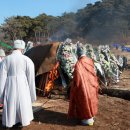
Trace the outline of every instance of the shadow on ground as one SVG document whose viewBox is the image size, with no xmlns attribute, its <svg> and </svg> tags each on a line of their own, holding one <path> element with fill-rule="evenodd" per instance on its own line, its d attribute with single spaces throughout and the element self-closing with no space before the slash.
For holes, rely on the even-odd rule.
<svg viewBox="0 0 130 130">
<path fill-rule="evenodd" d="M 77 120 L 68 119 L 67 116 L 67 114 L 53 111 L 44 109 L 40 110 L 40 111 L 35 113 L 35 120 L 33 121 L 38 122 L 39 122 L 47 124 L 59 125 L 70 126 L 76 126 L 76 125 L 81 123 Z"/>
</svg>

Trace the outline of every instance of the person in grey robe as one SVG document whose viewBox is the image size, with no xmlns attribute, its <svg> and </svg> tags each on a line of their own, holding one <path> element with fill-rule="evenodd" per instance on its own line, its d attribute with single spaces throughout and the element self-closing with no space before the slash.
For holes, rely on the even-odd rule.
<svg viewBox="0 0 130 130">
<path fill-rule="evenodd" d="M 11 55 L 8 56 L 1 62 L 0 67 L 0 103 L 4 104 L 3 105 L 2 120 L 2 125 L 9 128 L 18 123 L 21 123 L 22 126 L 26 126 L 30 124 L 30 122 L 34 119 L 33 114 L 32 103 L 37 100 L 36 99 L 35 79 L 34 66 L 33 62 L 28 57 L 23 55 L 22 53 L 25 47 L 25 42 L 21 40 L 18 40 L 14 41 L 14 50 Z"/>
</svg>

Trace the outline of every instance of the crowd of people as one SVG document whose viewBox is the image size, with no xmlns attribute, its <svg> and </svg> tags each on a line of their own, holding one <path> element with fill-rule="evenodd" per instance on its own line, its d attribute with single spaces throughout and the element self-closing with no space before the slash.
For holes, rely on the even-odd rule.
<svg viewBox="0 0 130 130">
<path fill-rule="evenodd" d="M 119 61 L 111 52 L 109 46 L 99 46 L 98 48 L 94 48 L 89 44 L 83 44 L 79 42 L 73 44 L 71 39 L 68 39 L 61 43 L 57 52 L 57 56 L 56 58 L 59 62 L 60 66 L 69 77 L 70 85 L 70 96 L 68 114 L 68 118 L 75 118 L 81 120 L 82 125 L 88 125 L 90 126 L 94 124 L 94 118 L 98 111 L 98 97 L 99 77 L 106 86 L 109 80 L 106 80 L 111 78 L 115 83 L 119 82 L 119 76 L 122 70 L 123 64 L 122 57 L 118 57 Z M 0 105 L 3 109 L 2 118 L 2 125 L 6 127 L 13 127 L 16 123 L 21 123 L 22 126 L 28 126 L 33 119 L 33 113 L 32 104 L 36 99 L 35 73 L 35 69 L 34 64 L 31 59 L 24 55 L 23 54 L 27 51 L 33 47 L 33 43 L 29 41 L 25 49 L 25 42 L 22 40 L 15 40 L 14 42 L 13 51 L 10 55 L 6 56 L 4 50 L 0 48 Z M 62 83 L 66 84 L 64 79 Z"/>
</svg>

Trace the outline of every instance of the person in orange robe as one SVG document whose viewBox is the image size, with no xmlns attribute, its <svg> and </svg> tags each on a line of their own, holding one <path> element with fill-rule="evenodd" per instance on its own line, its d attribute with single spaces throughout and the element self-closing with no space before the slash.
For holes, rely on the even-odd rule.
<svg viewBox="0 0 130 130">
<path fill-rule="evenodd" d="M 73 118 L 80 119 L 83 126 L 84 125 L 93 125 L 94 121 L 93 117 L 97 114 L 98 108 L 98 81 L 94 67 L 94 65 L 93 60 L 89 58 L 85 55 L 85 51 L 83 47 L 79 47 L 78 45 L 77 50 L 78 60 L 75 66 L 75 69 L 73 74 L 74 78 L 73 79 L 71 88 L 70 93 L 70 98 L 69 109 L 68 114 L 69 118 Z"/>
</svg>

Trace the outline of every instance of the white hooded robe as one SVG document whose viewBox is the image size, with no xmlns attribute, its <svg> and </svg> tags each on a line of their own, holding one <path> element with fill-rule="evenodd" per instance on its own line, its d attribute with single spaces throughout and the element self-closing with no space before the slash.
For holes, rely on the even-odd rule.
<svg viewBox="0 0 130 130">
<path fill-rule="evenodd" d="M 3 108 L 2 119 L 2 124 L 7 127 L 11 127 L 17 123 L 20 122 L 22 123 L 22 126 L 26 126 L 30 124 L 30 121 L 32 121 L 34 117 L 33 116 L 32 104 L 36 99 L 35 81 L 34 66 L 33 62 L 27 57 L 23 55 L 22 54 L 19 50 L 15 50 L 12 54 L 8 56 L 1 62 L 0 67 L 0 103 L 2 103 L 4 104 Z"/>
</svg>

